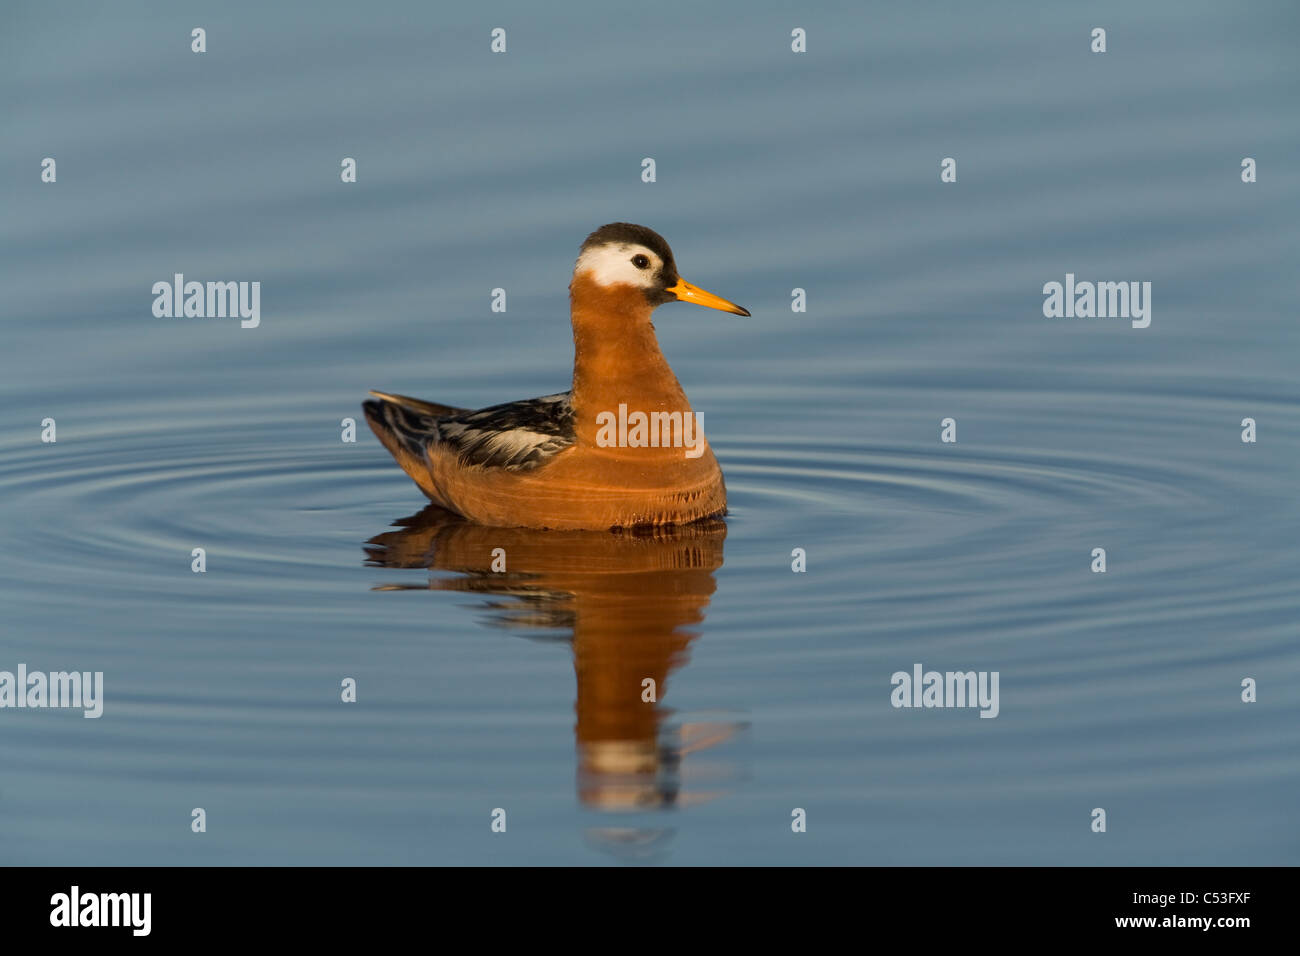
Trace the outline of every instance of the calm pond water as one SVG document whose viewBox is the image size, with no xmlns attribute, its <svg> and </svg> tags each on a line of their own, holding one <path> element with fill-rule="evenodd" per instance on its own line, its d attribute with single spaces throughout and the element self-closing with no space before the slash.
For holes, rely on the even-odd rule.
<svg viewBox="0 0 1300 956">
<path fill-rule="evenodd" d="M 9 4 L 0 16 L 2 314 L 0 669 L 103 671 L 105 712 L 0 709 L 0 859 L 7 863 L 362 864 L 459 863 L 1296 864 L 1300 772 L 1297 323 L 1300 157 L 1294 4 L 832 5 L 793 14 L 783 5 L 669 3 L 555 13 L 523 2 L 458 13 L 417 3 L 347 7 Z M 725 522 L 657 535 L 484 531 L 432 510 L 365 427 L 358 403 L 375 387 L 471 407 L 563 390 L 572 364 L 566 285 L 582 237 L 613 219 L 647 223 L 671 241 L 683 276 L 752 310 L 751 320 L 671 304 L 656 314 L 660 339 L 723 464 L 733 509 Z M 1000 714 L 891 706 L 891 674 L 924 668 L 999 672 Z M 151 285 L 173 277 L 261 282 L 261 321 L 155 318 Z M 1151 322 L 1043 317 L 1044 283 L 1081 280 L 1151 281 Z M 659 681 L 658 704 L 634 697 L 645 675 Z M 512 556 L 505 576 L 487 568 L 497 546 Z M 1092 27 L 1108 29 L 1108 52 L 1089 52 Z M 342 157 L 357 159 L 358 182 L 340 182 Z M 361 422 L 355 444 L 339 440 L 344 417 Z M 207 29 L 207 53 L 189 51 L 193 27 Z M 790 52 L 792 28 L 807 29 L 807 53 Z M 940 183 L 942 158 L 957 159 L 957 182 Z M 1258 161 L 1258 182 L 1241 182 L 1242 157 Z M 340 702 L 342 678 L 357 680 L 357 703 Z M 507 53 L 488 50 L 496 26 L 507 29 Z M 57 160 L 57 182 L 40 182 L 42 158 Z M 507 811 L 507 833 L 490 832 L 493 808 Z M 940 442 L 942 419 L 956 420 L 957 443 Z M 807 833 L 791 833 L 792 809 L 807 811 Z M 1242 679 L 1257 680 L 1258 702 L 1242 703 Z M 191 549 L 206 549 L 206 573 L 191 572 Z"/>
</svg>

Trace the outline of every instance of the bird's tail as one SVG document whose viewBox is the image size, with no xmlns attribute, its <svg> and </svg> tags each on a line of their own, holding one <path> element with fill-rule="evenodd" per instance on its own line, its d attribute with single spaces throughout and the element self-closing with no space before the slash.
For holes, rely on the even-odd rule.
<svg viewBox="0 0 1300 956">
<path fill-rule="evenodd" d="M 366 400 L 362 404 L 368 423 L 376 435 L 403 469 L 421 488 L 427 495 L 437 500 L 429 472 L 426 455 L 428 443 L 437 437 L 437 419 L 460 412 L 457 408 L 423 401 L 405 396 L 372 391 L 378 399 Z"/>
<path fill-rule="evenodd" d="M 368 393 L 386 402 L 391 403 L 421 414 L 436 418 L 463 413 L 464 409 L 425 401 L 407 396 L 373 390 Z"/>
</svg>

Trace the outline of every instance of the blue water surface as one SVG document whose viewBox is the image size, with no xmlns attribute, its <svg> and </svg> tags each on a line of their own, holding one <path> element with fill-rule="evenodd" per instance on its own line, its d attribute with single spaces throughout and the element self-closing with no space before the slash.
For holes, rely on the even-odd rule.
<svg viewBox="0 0 1300 956">
<path fill-rule="evenodd" d="M 1300 14 L 1293 3 L 886 4 L 594 3 L 566 4 L 9 4 L 0 13 L 0 391 L 1 669 L 103 671 L 105 711 L 0 709 L 0 860 L 10 864 L 1296 864 L 1300 772 L 1297 321 L 1300 176 Z M 649 224 L 671 241 L 683 276 L 752 310 L 751 320 L 672 304 L 655 314 L 659 338 L 724 467 L 732 510 L 724 525 L 644 536 L 487 532 L 434 513 L 361 421 L 359 402 L 375 387 L 472 408 L 566 389 L 573 360 L 566 287 L 580 240 L 602 222 Z M 152 285 L 173 277 L 261 282 L 261 323 L 154 317 Z M 1000 714 L 891 706 L 891 674 L 925 668 L 1000 673 Z M 1042 286 L 1078 279 L 1152 282 L 1151 320 L 1044 318 Z M 486 566 L 496 545 L 514 557 L 505 576 Z M 355 444 L 339 440 L 346 417 L 361 422 Z M 1107 29 L 1107 52 L 1090 52 L 1092 28 Z M 343 157 L 357 160 L 357 183 L 340 182 Z M 207 53 L 190 52 L 192 28 L 206 29 Z M 1242 183 L 1242 158 L 1257 160 L 1258 182 Z M 939 181 L 944 157 L 957 160 L 957 182 Z M 791 52 L 792 29 L 807 30 L 807 53 Z M 57 160 L 57 182 L 41 182 L 42 158 Z M 492 289 L 507 289 L 507 312 L 490 310 Z"/>
</svg>

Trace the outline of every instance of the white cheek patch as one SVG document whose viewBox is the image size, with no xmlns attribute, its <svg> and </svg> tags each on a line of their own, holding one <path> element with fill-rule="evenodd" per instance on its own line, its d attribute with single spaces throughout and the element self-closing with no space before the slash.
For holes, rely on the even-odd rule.
<svg viewBox="0 0 1300 956">
<path fill-rule="evenodd" d="M 594 281 L 603 286 L 626 284 L 641 288 L 651 288 L 662 263 L 656 255 L 644 247 L 634 244 L 599 245 L 582 252 L 575 266 L 574 275 L 589 274 Z M 645 269 L 638 269 L 630 260 L 637 254 L 646 255 L 651 264 Z"/>
</svg>

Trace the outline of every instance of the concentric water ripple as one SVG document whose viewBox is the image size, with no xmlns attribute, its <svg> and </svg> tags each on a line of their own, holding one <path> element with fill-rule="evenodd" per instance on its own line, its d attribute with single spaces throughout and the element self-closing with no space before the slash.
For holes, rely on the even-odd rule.
<svg viewBox="0 0 1300 956">
<path fill-rule="evenodd" d="M 1300 609 L 1291 568 L 1277 561 L 1292 513 L 1244 519 L 1237 502 L 1252 489 L 1266 501 L 1286 487 L 1284 475 L 1264 467 L 1251 474 L 1190 451 L 1158 458 L 961 442 L 836 443 L 774 431 L 760 440 L 713 434 L 733 504 L 713 594 L 692 618 L 690 653 L 668 676 L 668 701 L 724 716 L 718 727 L 754 726 L 760 748 L 727 746 L 698 765 L 742 806 L 752 762 L 777 759 L 807 780 L 833 780 L 844 761 L 888 764 L 866 793 L 883 814 L 934 805 L 933 767 L 961 775 L 972 806 L 1054 800 L 1098 786 L 1121 800 L 1208 789 L 1219 773 L 1266 788 L 1292 772 L 1283 757 L 1294 733 L 1248 729 L 1223 688 L 1248 672 L 1298 676 L 1291 624 Z M 207 860 L 305 859 L 297 841 L 323 824 L 352 820 L 358 800 L 407 814 L 439 792 L 448 827 L 485 795 L 474 774 L 526 773 L 544 806 L 575 803 L 571 784 L 541 782 L 572 766 L 573 661 L 565 645 L 488 639 L 491 618 L 545 624 L 537 583 L 493 595 L 455 584 L 464 573 L 419 566 L 366 568 L 364 544 L 422 506 L 421 497 L 369 435 L 345 445 L 317 396 L 274 423 L 252 423 L 238 404 L 115 429 L 110 418 L 63 431 L 53 447 L 11 432 L 0 449 L 0 489 L 22 548 L 4 554 L 13 653 L 34 664 L 73 657 L 112 676 L 110 736 L 24 716 L 25 739 L 76 757 L 111 804 L 148 778 L 158 801 L 226 783 L 236 819 L 253 811 L 264 780 L 316 807 L 268 842 L 252 821 Z M 974 724 L 899 723 L 887 703 L 888 674 L 916 662 L 1000 668 L 1005 694 L 998 735 L 972 751 Z M 374 699 L 360 720 L 341 721 L 330 701 L 340 673 L 357 674 Z M 148 815 L 106 808 L 120 829 L 156 859 L 168 858 Z M 64 802 L 0 805 L 36 833 L 66 825 Z M 402 849 L 352 846 L 359 859 L 429 859 L 427 843 Z M 18 791 L 61 772 L 56 762 L 19 760 Z M 820 686 L 819 701 L 790 698 L 776 673 Z M 339 765 L 362 761 L 368 778 L 351 788 L 335 785 Z M 1089 551 L 1101 540 L 1112 554 L 1107 576 L 1088 573 Z M 1203 721 L 1211 698 L 1214 726 L 1170 745 L 1173 728 Z M 889 418 L 866 414 L 862 434 L 889 436 Z M 117 646 L 96 641 L 98 628 L 135 631 Z M 208 572 L 190 572 L 190 548 L 207 548 Z M 602 777 L 578 790 L 583 801 L 604 801 Z M 807 549 L 808 573 L 790 573 L 791 549 Z M 1014 415 L 989 410 L 982 426 L 994 433 Z M 919 401 L 897 387 L 884 401 L 895 408 Z M 817 760 L 800 756 L 804 734 L 816 732 Z M 570 545 L 546 546 L 562 574 Z"/>
</svg>

